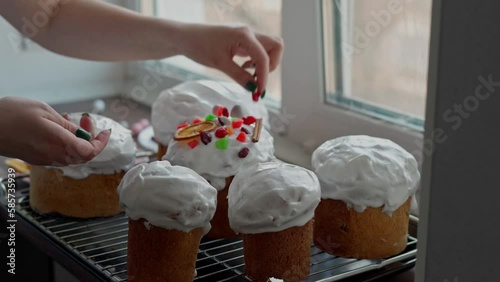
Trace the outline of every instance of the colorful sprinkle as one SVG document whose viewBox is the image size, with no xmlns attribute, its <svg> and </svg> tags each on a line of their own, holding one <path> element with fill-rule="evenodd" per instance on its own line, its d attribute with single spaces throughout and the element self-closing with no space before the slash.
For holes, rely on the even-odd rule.
<svg viewBox="0 0 500 282">
<path fill-rule="evenodd" d="M 227 117 L 229 116 L 229 112 L 227 108 L 222 106 L 219 106 L 217 109 L 217 116 L 223 116 Z"/>
<path fill-rule="evenodd" d="M 200 134 L 200 140 L 206 145 L 212 141 L 212 136 L 206 132 L 205 131 L 201 131 Z"/>
<path fill-rule="evenodd" d="M 241 106 L 239 105 L 235 105 L 231 110 L 230 116 L 231 115 L 233 117 L 239 118 L 243 116 L 243 112 Z"/>
<path fill-rule="evenodd" d="M 197 145 L 198 147 L 199 142 L 198 140 L 194 140 L 189 142 L 188 141 L 189 148 L 190 146 L 193 150 Z"/>
<path fill-rule="evenodd" d="M 241 119 L 236 119 L 232 121 L 232 127 L 235 128 L 240 128 L 242 126 L 243 122 L 243 120 Z"/>
<path fill-rule="evenodd" d="M 229 136 L 231 136 L 234 132 L 233 128 L 231 127 L 233 126 L 227 126 L 227 131 Z"/>
<path fill-rule="evenodd" d="M 209 114 L 205 117 L 205 121 L 209 121 L 213 120 L 217 118 L 218 117 L 213 114 Z"/>
<path fill-rule="evenodd" d="M 244 143 L 245 143 L 247 138 L 246 133 L 242 131 L 242 132 L 239 133 L 236 139 L 241 142 Z"/>
<path fill-rule="evenodd" d="M 225 138 L 222 138 L 216 141 L 215 144 L 216 148 L 220 150 L 224 150 L 228 148 L 228 142 L 229 144 L 228 137 L 223 137 Z"/>
<path fill-rule="evenodd" d="M 227 128 L 223 127 L 216 129 L 215 136 L 218 138 L 223 138 L 227 136 L 228 135 L 228 131 Z"/>
<path fill-rule="evenodd" d="M 256 122 L 256 118 L 252 116 L 249 116 L 241 118 L 243 119 L 243 123 L 247 125 L 250 125 Z"/>
<path fill-rule="evenodd" d="M 244 158 L 247 157 L 248 153 L 249 155 L 249 149 L 245 147 L 246 148 L 241 149 L 238 154 L 238 155 L 240 158 Z"/>
<path fill-rule="evenodd" d="M 179 129 L 184 128 L 188 126 L 190 124 L 187 122 L 184 123 L 179 125 L 178 124 L 177 129 Z"/>
<path fill-rule="evenodd" d="M 196 117 L 193 121 L 193 124 L 196 124 L 201 122 L 204 120 L 197 118 Z"/>
<path fill-rule="evenodd" d="M 250 134 L 250 131 L 244 127 L 242 127 L 241 130 L 241 132 L 243 132 L 247 134 Z"/>
</svg>

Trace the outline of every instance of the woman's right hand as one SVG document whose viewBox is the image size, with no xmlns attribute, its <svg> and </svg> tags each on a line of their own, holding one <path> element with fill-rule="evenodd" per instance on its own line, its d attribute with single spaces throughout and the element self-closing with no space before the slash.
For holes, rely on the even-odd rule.
<svg viewBox="0 0 500 282">
<path fill-rule="evenodd" d="M 40 165 L 63 166 L 70 164 L 82 163 L 91 160 L 105 148 L 110 136 L 110 130 L 102 130 L 97 136 L 89 141 L 76 137 L 75 134 L 79 127 L 61 116 L 52 108 L 48 105 L 39 101 L 15 97 L 5 97 L 0 99 L 0 155 L 22 159 L 27 162 L 34 165 Z"/>
</svg>

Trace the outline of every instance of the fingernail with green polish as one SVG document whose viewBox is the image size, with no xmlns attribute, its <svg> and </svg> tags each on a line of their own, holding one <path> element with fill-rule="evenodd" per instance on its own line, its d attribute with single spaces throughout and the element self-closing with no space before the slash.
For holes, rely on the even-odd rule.
<svg viewBox="0 0 500 282">
<path fill-rule="evenodd" d="M 79 128 L 79 130 L 78 128 L 75 134 L 77 137 L 85 140 L 90 141 L 91 137 L 91 134 L 88 132 L 84 130 Z"/>
<path fill-rule="evenodd" d="M 261 95 L 260 98 L 263 99 L 264 98 L 266 94 L 266 90 L 264 90 Z"/>
<path fill-rule="evenodd" d="M 247 90 L 253 93 L 254 92 L 257 90 L 257 86 L 255 82 L 251 81 L 247 82 L 247 83 L 245 87 Z"/>
<path fill-rule="evenodd" d="M 85 116 L 90 117 L 89 113 L 85 112 L 81 114 L 83 115 L 81 116 Z"/>
</svg>

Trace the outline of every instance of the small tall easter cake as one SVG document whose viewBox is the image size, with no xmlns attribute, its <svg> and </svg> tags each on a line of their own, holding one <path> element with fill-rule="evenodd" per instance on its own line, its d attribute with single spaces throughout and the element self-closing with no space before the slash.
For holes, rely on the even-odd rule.
<svg viewBox="0 0 500 282">
<path fill-rule="evenodd" d="M 211 183 L 218 191 L 218 201 L 216 213 L 212 222 L 212 229 L 206 238 L 228 238 L 237 236 L 229 226 L 227 212 L 227 191 L 234 175 L 244 170 L 252 164 L 269 161 L 274 159 L 273 137 L 262 126 L 262 120 L 251 116 L 243 116 L 231 117 L 227 108 L 220 106 L 213 111 L 217 114 L 208 114 L 203 120 L 197 119 L 191 124 L 187 123 L 180 125 L 169 144 L 167 154 L 162 158 L 169 161 L 174 165 L 179 165 L 191 168 Z"/>
<path fill-rule="evenodd" d="M 85 163 L 61 167 L 41 166 L 32 166 L 30 174 L 31 183 L 30 192 L 30 206 L 39 213 L 56 213 L 67 216 L 82 218 L 102 217 L 111 216 L 122 211 L 119 205 L 119 201 L 116 190 L 125 172 L 134 164 L 136 148 L 130 131 L 111 119 L 99 115 L 91 114 L 73 113 L 65 117 L 77 125 L 83 118 L 92 123 L 93 135 L 108 129 L 112 130 L 108 143 L 102 152 L 93 159 Z"/>
<path fill-rule="evenodd" d="M 127 274 L 128 281 L 171 282 L 193 281 L 195 273 L 195 264 L 201 237 L 210 229 L 210 221 L 215 213 L 217 191 L 204 179 L 189 168 L 173 166 L 168 161 L 158 161 L 147 164 L 140 164 L 128 171 L 120 184 L 118 191 L 120 202 L 129 217 Z"/>
<path fill-rule="evenodd" d="M 268 113 L 266 107 L 261 103 L 254 103 L 249 92 L 236 83 L 207 80 L 199 80 L 197 81 L 188 81 L 180 84 L 161 93 L 157 100 L 153 103 L 151 120 L 154 132 L 155 138 L 158 143 L 158 159 L 165 155 L 168 145 L 177 129 L 177 126 L 186 122 L 191 123 L 196 119 L 201 119 L 212 110 L 215 105 L 224 105 L 231 109 L 236 106 L 242 117 L 251 115 L 261 117 L 266 128 L 268 128 Z"/>
<path fill-rule="evenodd" d="M 321 191 L 319 181 L 314 173 L 306 169 L 296 166 L 279 162 L 270 162 L 253 165 L 236 175 L 229 189 L 228 199 L 229 205 L 229 219 L 232 229 L 242 234 L 244 245 L 245 273 L 253 281 L 267 281 L 271 277 L 283 279 L 287 281 L 299 281 L 308 277 L 310 265 L 310 248 L 312 239 L 314 211 L 320 201 Z"/>
<path fill-rule="evenodd" d="M 314 242 L 317 247 L 331 254 L 344 257 L 363 258 L 386 258 L 402 252 L 406 247 L 408 232 L 410 201 L 415 192 L 420 179 L 417 162 L 413 156 L 398 145 L 389 140 L 366 136 L 346 136 L 327 141 L 314 151 L 312 158 L 312 164 L 321 184 L 321 202 L 316 210 L 314 230 Z"/>
</svg>

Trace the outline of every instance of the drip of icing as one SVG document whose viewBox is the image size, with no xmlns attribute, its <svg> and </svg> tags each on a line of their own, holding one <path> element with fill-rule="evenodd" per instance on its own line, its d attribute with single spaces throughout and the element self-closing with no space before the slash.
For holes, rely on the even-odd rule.
<svg viewBox="0 0 500 282">
<path fill-rule="evenodd" d="M 228 146 L 226 150 L 221 150 L 216 147 L 215 143 L 218 139 L 211 131 L 212 141 L 206 145 L 200 142 L 200 144 L 194 148 L 187 146 L 185 141 L 177 141 L 172 139 L 168 146 L 167 154 L 162 158 L 169 161 L 174 165 L 189 167 L 204 177 L 218 190 L 224 189 L 225 185 L 225 178 L 235 175 L 242 170 L 253 164 L 263 162 L 270 161 L 275 159 L 274 154 L 273 137 L 263 127 L 259 141 L 254 144 L 251 140 L 251 134 L 248 135 L 246 143 L 241 142 L 236 139 L 239 134 L 235 133 L 228 137 Z M 250 153 L 244 158 L 239 158 L 238 153 L 244 148 L 248 148 Z M 249 132 L 253 132 L 253 126 L 243 125 Z M 236 129 L 237 133 L 241 129 Z"/>
<path fill-rule="evenodd" d="M 154 161 L 156 162 L 139 164 L 128 171 L 122 180 L 117 190 L 120 198 L 120 204 L 132 220 L 145 219 L 149 224 L 159 227 L 187 232 L 200 227 L 204 228 L 204 235 L 210 230 L 210 222 L 215 212 L 217 191 L 203 178 L 190 169 L 179 166 L 173 166 L 167 161 Z"/>
<path fill-rule="evenodd" d="M 235 83 L 206 80 L 188 81 L 166 90 L 162 92 L 152 106 L 152 124 L 154 131 L 155 137 L 162 145 L 168 145 L 179 125 L 187 121 L 191 123 L 194 118 L 204 118 L 206 114 L 211 112 L 213 107 L 217 104 L 227 106 L 229 110 L 236 105 L 240 105 L 242 114 L 245 116 L 250 115 L 262 117 L 265 127 L 269 129 L 268 114 L 266 107 L 261 103 L 256 103 L 252 102 L 250 93 L 239 85 Z"/>
<path fill-rule="evenodd" d="M 366 136 L 346 136 L 327 141 L 315 150 L 312 156 L 312 165 L 321 182 L 322 192 L 322 198 L 341 200 L 360 213 L 368 207 L 383 207 L 383 211 L 390 214 L 402 205 L 411 196 L 415 193 L 420 179 L 417 162 L 413 156 L 401 147 L 390 140 Z"/>
<path fill-rule="evenodd" d="M 111 119 L 106 117 L 94 114 L 89 114 L 93 121 L 94 129 L 93 135 L 97 135 L 101 130 L 112 129 L 111 135 L 108 143 L 102 152 L 94 158 L 86 163 L 70 165 L 63 167 L 48 167 L 58 169 L 62 171 L 63 175 L 75 179 L 82 179 L 94 174 L 112 174 L 116 172 L 125 171 L 129 169 L 134 163 L 135 159 L 136 147 L 130 131 Z M 68 115 L 73 123 L 78 124 L 83 113 L 72 113 Z"/>
<path fill-rule="evenodd" d="M 249 234 L 281 231 L 294 226 L 303 226 L 313 218 L 315 210 L 320 201 L 321 191 L 319 181 L 314 173 L 304 168 L 289 164 L 278 162 L 269 162 L 254 165 L 237 174 L 230 185 L 228 196 L 230 226 L 235 232 Z"/>
</svg>

